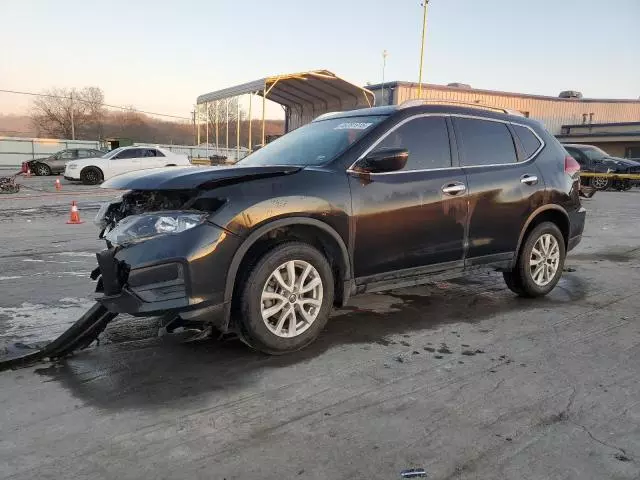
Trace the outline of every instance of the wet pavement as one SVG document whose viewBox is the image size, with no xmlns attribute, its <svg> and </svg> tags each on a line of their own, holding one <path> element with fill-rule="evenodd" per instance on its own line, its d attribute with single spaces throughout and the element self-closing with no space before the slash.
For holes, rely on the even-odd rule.
<svg viewBox="0 0 640 480">
<path fill-rule="evenodd" d="M 157 321 L 122 317 L 109 326 L 98 345 L 63 362 L 0 373 L 0 477 L 13 479 L 158 478 L 283 479 L 398 478 L 403 469 L 421 467 L 434 479 L 510 478 L 640 479 L 640 324 L 638 286 L 640 282 L 640 190 L 625 193 L 605 192 L 584 202 L 589 212 L 584 242 L 569 256 L 562 281 L 547 299 L 517 299 L 506 289 L 499 274 L 487 274 L 355 298 L 348 307 L 336 312 L 318 341 L 302 352 L 273 358 L 250 351 L 238 341 L 225 339 L 186 344 L 171 336 L 157 337 Z M 91 224 L 66 226 L 67 212 L 46 211 L 50 201 L 29 200 L 34 212 L 19 213 L 22 205 L 0 199 L 0 228 L 4 245 L 0 257 L 0 346 L 17 342 L 35 344 L 54 336 L 90 305 L 94 285 L 84 277 L 94 266 L 93 252 L 102 247 Z M 79 191 L 88 208 L 80 211 L 83 220 L 90 221 L 98 198 L 89 191 Z"/>
</svg>

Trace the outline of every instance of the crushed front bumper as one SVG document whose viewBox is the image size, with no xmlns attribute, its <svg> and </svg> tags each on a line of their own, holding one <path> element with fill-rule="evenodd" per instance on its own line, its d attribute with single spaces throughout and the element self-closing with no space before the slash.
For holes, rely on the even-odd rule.
<svg viewBox="0 0 640 480">
<path fill-rule="evenodd" d="M 150 316 L 163 314 L 169 311 L 179 312 L 181 317 L 196 320 L 206 320 L 216 324 L 227 309 L 224 300 L 226 278 L 230 263 L 239 244 L 239 238 L 210 223 L 206 223 L 178 234 L 161 236 L 136 244 L 124 247 L 112 247 L 97 254 L 98 267 L 92 276 L 99 279 L 96 291 L 104 293 L 96 300 L 113 313 L 125 313 L 137 316 Z"/>
</svg>

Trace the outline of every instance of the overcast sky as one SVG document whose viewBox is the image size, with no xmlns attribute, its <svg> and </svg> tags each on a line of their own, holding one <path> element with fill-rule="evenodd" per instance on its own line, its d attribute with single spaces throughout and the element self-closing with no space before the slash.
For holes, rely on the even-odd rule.
<svg viewBox="0 0 640 480">
<path fill-rule="evenodd" d="M 199 94 L 270 75 L 315 69 L 328 69 L 358 84 L 381 82 L 383 48 L 388 50 L 386 80 L 417 81 L 422 13 L 419 0 L 112 0 L 108 2 L 87 0 L 2 0 L 0 12 L 0 89 L 39 91 L 52 87 L 101 86 L 108 103 L 134 106 L 139 109 L 187 116 Z M 586 97 L 639 98 L 640 90 L 640 0 L 431 0 L 429 4 L 424 79 L 432 83 L 464 82 L 480 88 L 553 95 L 567 89 L 581 90 Z M 24 110 L 27 100 L 0 93 L 0 113 Z"/>
</svg>

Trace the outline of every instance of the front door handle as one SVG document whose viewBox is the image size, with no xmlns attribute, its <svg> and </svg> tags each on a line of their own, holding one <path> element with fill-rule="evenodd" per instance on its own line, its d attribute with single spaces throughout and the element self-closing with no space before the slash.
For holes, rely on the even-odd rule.
<svg viewBox="0 0 640 480">
<path fill-rule="evenodd" d="M 448 184 L 442 187 L 442 192 L 448 195 L 456 195 L 465 191 L 466 187 L 463 183 L 457 182 L 455 183 Z"/>
<path fill-rule="evenodd" d="M 535 175 L 524 174 L 526 175 L 522 175 L 520 179 L 521 183 L 528 185 L 536 185 L 538 182 L 538 177 Z"/>
</svg>

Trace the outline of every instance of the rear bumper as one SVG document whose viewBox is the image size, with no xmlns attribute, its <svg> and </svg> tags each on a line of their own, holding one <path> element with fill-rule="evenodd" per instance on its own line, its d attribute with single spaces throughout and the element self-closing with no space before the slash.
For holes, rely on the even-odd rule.
<svg viewBox="0 0 640 480">
<path fill-rule="evenodd" d="M 573 212 L 569 213 L 570 229 L 570 234 L 567 246 L 567 251 L 571 251 L 573 249 L 579 244 L 582 239 L 584 228 L 586 216 L 586 210 L 584 207 L 580 207 L 579 209 Z"/>
<path fill-rule="evenodd" d="M 104 295 L 95 299 L 112 312 L 130 314 L 136 316 L 153 316 L 170 312 L 176 312 L 186 319 L 207 321 L 219 326 L 225 326 L 229 309 L 224 297 L 227 274 L 231 260 L 239 243 L 238 238 L 211 224 L 204 224 L 179 234 L 159 237 L 126 247 L 112 247 L 97 254 L 99 281 L 96 290 Z"/>
</svg>

